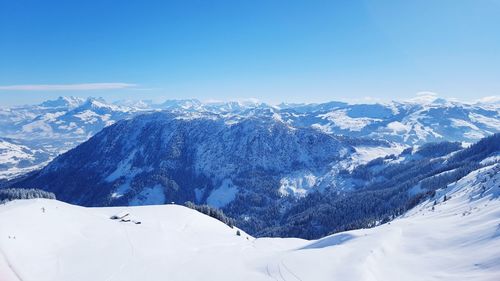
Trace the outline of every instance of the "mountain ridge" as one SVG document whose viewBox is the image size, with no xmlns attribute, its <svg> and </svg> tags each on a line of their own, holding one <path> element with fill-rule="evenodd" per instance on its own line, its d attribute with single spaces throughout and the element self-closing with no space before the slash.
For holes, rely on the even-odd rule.
<svg viewBox="0 0 500 281">
<path fill-rule="evenodd" d="M 307 127 L 329 134 L 346 136 L 354 138 L 368 138 L 389 141 L 396 145 L 411 146 L 438 141 L 455 141 L 473 143 L 485 136 L 500 132 L 500 108 L 496 102 L 485 101 L 473 104 L 439 100 L 432 96 L 424 101 L 409 101 L 372 104 L 351 104 L 344 102 L 331 102 L 316 104 L 282 104 L 275 106 L 252 100 L 224 102 L 202 102 L 196 99 L 172 100 L 157 104 L 150 101 L 121 101 L 110 104 L 101 98 L 90 98 L 62 97 L 44 102 L 38 105 L 0 108 L 0 135 L 23 143 L 30 148 L 33 144 L 33 150 L 41 147 L 47 152 L 39 157 L 51 159 L 83 142 L 104 128 L 120 120 L 131 118 L 140 114 L 167 111 L 182 115 L 186 119 L 192 119 L 198 116 L 219 115 L 229 122 L 234 122 L 252 115 L 265 118 L 270 115 L 276 119 L 295 127 Z M 23 174 L 14 170 L 20 167 L 0 168 L 10 178 Z M 38 159 L 36 163 L 44 162 Z"/>
</svg>

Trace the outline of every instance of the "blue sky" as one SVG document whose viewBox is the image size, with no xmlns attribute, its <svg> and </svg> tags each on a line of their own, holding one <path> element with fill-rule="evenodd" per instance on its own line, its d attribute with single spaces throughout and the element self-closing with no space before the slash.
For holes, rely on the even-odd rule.
<svg viewBox="0 0 500 281">
<path fill-rule="evenodd" d="M 318 102 L 330 100 L 385 100 L 409 98 L 422 91 L 435 92 L 444 97 L 473 100 L 483 96 L 500 95 L 500 0 L 340 1 L 279 1 L 275 0 L 207 1 L 110 1 L 106 0 L 66 1 L 29 1 L 17 0 L 0 2 L 0 103 L 4 105 L 36 102 L 62 95 L 101 96 L 109 100 L 136 99 L 198 98 L 202 100 L 223 100 L 254 97 L 269 102 Z"/>
</svg>

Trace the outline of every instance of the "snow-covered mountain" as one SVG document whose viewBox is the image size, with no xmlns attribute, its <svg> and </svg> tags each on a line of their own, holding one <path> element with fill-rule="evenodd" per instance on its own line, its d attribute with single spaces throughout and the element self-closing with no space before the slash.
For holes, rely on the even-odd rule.
<svg viewBox="0 0 500 281">
<path fill-rule="evenodd" d="M 26 147 L 35 150 L 41 148 L 51 153 L 44 154 L 38 153 L 42 159 L 53 157 L 74 147 L 86 140 L 104 128 L 120 120 L 130 118 L 139 114 L 164 110 L 185 116 L 186 119 L 212 114 L 228 120 L 229 122 L 253 116 L 265 118 L 271 115 L 275 118 L 294 127 L 312 128 L 327 134 L 340 135 L 358 138 L 380 139 L 391 142 L 390 149 L 371 147 L 365 150 L 359 149 L 359 159 L 369 160 L 385 153 L 396 153 L 406 146 L 419 145 L 432 141 L 454 141 L 472 143 L 484 137 L 500 131 L 500 106 L 496 101 L 484 100 L 475 104 L 468 104 L 440 99 L 430 96 L 403 102 L 394 102 L 383 104 L 350 104 L 342 102 L 331 102 L 320 104 L 283 104 L 272 106 L 253 99 L 224 102 L 201 102 L 195 99 L 179 100 L 170 100 L 157 104 L 151 101 L 130 101 L 126 100 L 109 103 L 99 98 L 84 99 L 72 97 L 62 97 L 35 105 L 18 106 L 7 108 L 0 108 L 0 136 L 23 142 Z M 17 175 L 16 170 L 20 171 L 21 167 L 4 165 L 0 169 L 0 178 L 9 175 Z M 33 163 L 42 163 L 46 160 L 37 160 Z M 31 169 L 37 168 L 39 164 L 34 164 Z"/>
<path fill-rule="evenodd" d="M 432 96 L 421 97 L 407 101 L 371 104 L 350 104 L 336 101 L 319 104 L 282 104 L 274 106 L 253 100 L 234 102 L 220 102 L 204 103 L 194 100 L 186 100 L 168 101 L 158 108 L 166 109 L 182 113 L 204 112 L 227 115 L 247 116 L 251 114 L 257 114 L 265 109 L 273 111 L 275 115 L 288 124 L 298 127 L 310 127 L 331 134 L 359 137 L 382 139 L 406 145 L 420 145 L 428 142 L 445 141 L 454 141 L 472 143 L 486 136 L 500 132 L 500 105 L 495 102 L 480 102 L 473 104 L 450 101 Z"/>
<path fill-rule="evenodd" d="M 38 147 L 30 143 L 25 144 L 21 141 L 12 139 L 0 138 L 0 178 L 12 178 L 43 167 L 49 162 L 54 155 L 49 151 L 42 147 Z"/>
<path fill-rule="evenodd" d="M 500 215 L 500 164 L 490 164 L 473 171 L 456 182 L 436 191 L 435 197 L 424 201 L 404 215 L 388 223 L 369 229 L 362 229 L 339 233 L 313 241 L 291 238 L 254 238 L 242 231 L 228 226 L 214 219 L 190 209 L 176 205 L 104 208 L 86 208 L 46 199 L 11 201 L 0 207 L 0 275 L 4 281 L 113 280 L 173 280 L 349 280 L 357 281 L 380 280 L 459 280 L 492 281 L 500 277 L 500 231 L 498 219 Z M 112 215 L 126 216 L 122 221 L 109 219 Z"/>
<path fill-rule="evenodd" d="M 0 108 L 0 135 L 23 144 L 23 151 L 30 155 L 30 161 L 10 161 L 8 166 L 6 162 L 0 164 L 0 178 L 10 178 L 23 172 L 39 168 L 41 163 L 45 162 L 85 141 L 103 128 L 119 120 L 133 116 L 142 111 L 137 108 L 119 106 L 106 103 L 104 100 L 91 98 L 85 100 L 73 97 L 61 97 L 55 100 L 46 101 L 38 105 L 31 105 L 8 108 Z M 2 155 L 15 155 L 19 149 L 12 146 L 3 146 Z"/>
<path fill-rule="evenodd" d="M 413 206 L 414 197 L 431 192 L 438 186 L 425 188 L 413 193 L 409 190 L 421 181 L 445 171 L 457 170 L 440 182 L 448 183 L 490 155 L 500 152 L 500 135 L 496 134 L 466 149 L 459 143 L 446 143 L 405 150 L 400 154 L 402 147 L 395 147 L 387 142 L 332 135 L 309 127 L 294 126 L 283 120 L 275 110 L 267 108 L 256 108 L 241 114 L 218 114 L 207 112 L 176 113 L 168 111 L 145 114 L 113 124 L 77 147 L 58 157 L 43 169 L 22 180 L 13 182 L 10 187 L 35 187 L 55 193 L 60 200 L 86 206 L 141 205 L 189 201 L 221 208 L 239 222 L 240 226 L 251 234 L 316 238 L 331 232 L 367 226 L 378 220 L 387 219 Z M 399 156 L 388 156 L 363 164 L 372 157 L 365 156 L 387 153 L 392 150 Z M 446 159 L 452 153 L 459 155 Z M 337 219 L 328 220 L 328 215 Z M 347 205 L 339 210 L 339 205 Z M 377 202 L 390 202 L 381 205 Z"/>
<path fill-rule="evenodd" d="M 165 112 L 141 115 L 129 120 L 124 120 L 106 128 L 86 142 L 58 157 L 42 170 L 17 185 L 35 185 L 40 188 L 53 190 L 61 200 L 89 206 L 161 204 L 172 201 L 183 202 L 188 200 L 198 203 L 206 203 L 221 208 L 230 203 L 241 204 L 240 212 L 245 212 L 246 207 L 255 207 L 247 201 L 272 202 L 286 195 L 293 197 L 302 197 L 311 190 L 323 188 L 320 176 L 330 171 L 329 166 L 347 158 L 356 151 L 345 140 L 308 128 L 295 128 L 274 118 L 272 114 L 267 117 L 226 118 L 212 114 L 199 114 L 194 117 Z M 310 177 L 310 182 L 298 185 L 288 181 L 302 181 L 303 177 Z"/>
<path fill-rule="evenodd" d="M 10 123 L 0 127 L 2 133 L 13 138 L 29 140 L 36 139 L 53 139 L 57 141 L 73 141 L 73 145 L 87 139 L 99 131 L 104 127 L 110 125 L 119 120 L 132 116 L 137 111 L 135 108 L 123 107 L 106 103 L 104 100 L 92 98 L 85 100 L 75 98 L 71 99 L 61 97 L 58 100 L 45 102 L 39 105 L 14 108 L 5 111 L 3 120 Z"/>
<path fill-rule="evenodd" d="M 54 100 L 49 100 L 42 102 L 39 106 L 42 108 L 59 108 L 63 110 L 68 109 L 73 109 L 81 105 L 85 102 L 85 99 L 77 97 L 64 97 L 62 96 Z"/>
<path fill-rule="evenodd" d="M 365 164 L 357 166 L 352 170 L 348 167 L 335 173 L 335 184 L 330 187 L 329 192 L 311 193 L 302 199 L 295 202 L 292 207 L 281 216 L 279 222 L 272 226 L 258 230 L 256 235 L 267 236 L 316 238 L 331 233 L 353 229 L 371 227 L 381 222 L 391 221 L 395 217 L 400 216 L 423 200 L 436 197 L 436 191 L 460 179 L 470 172 L 485 166 L 500 162 L 500 134 L 495 134 L 480 141 L 466 148 L 462 148 L 459 143 L 429 143 L 417 149 L 408 148 L 398 156 L 392 155 L 375 159 Z M 243 222 L 239 226 L 246 226 Z"/>
<path fill-rule="evenodd" d="M 424 101 L 418 100 L 403 102 L 393 102 L 385 104 L 350 104 L 335 102 L 324 104 L 287 107 L 280 112 L 282 119 L 297 126 L 309 126 L 328 133 L 344 135 L 355 137 L 365 137 L 388 140 L 409 145 L 413 145 L 439 141 L 454 141 L 471 143 L 491 134 L 500 132 L 500 106 L 493 104 L 466 104 L 438 99 Z"/>
<path fill-rule="evenodd" d="M 86 100 L 72 97 L 64 97 L 32 106 L 24 106 L 0 109 L 0 132 L 6 137 L 28 139 L 43 137 L 63 138 L 65 137 L 80 138 L 94 134 L 105 126 L 124 118 L 130 117 L 139 112 L 165 110 L 188 115 L 204 113 L 238 116 L 256 115 L 270 111 L 285 122 L 295 126 L 310 127 L 329 133 L 359 137 L 366 137 L 389 140 L 410 145 L 426 143 L 432 141 L 455 141 L 472 143 L 486 136 L 500 131 L 500 107 L 497 102 L 481 102 L 469 104 L 432 97 L 413 99 L 408 101 L 372 104 L 350 104 L 342 102 L 331 102 L 319 104 L 281 104 L 275 107 L 255 100 L 204 103 L 195 99 L 181 100 L 169 100 L 159 104 L 148 101 L 123 101 L 108 103 L 102 99 L 90 98 Z"/>
</svg>

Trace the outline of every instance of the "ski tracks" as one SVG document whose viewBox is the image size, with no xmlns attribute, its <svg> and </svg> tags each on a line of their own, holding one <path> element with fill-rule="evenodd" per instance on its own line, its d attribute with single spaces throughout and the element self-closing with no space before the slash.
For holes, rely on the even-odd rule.
<svg viewBox="0 0 500 281">
<path fill-rule="evenodd" d="M 266 272 L 269 277 L 276 281 L 304 281 L 296 274 L 284 263 L 283 259 L 280 259 L 280 261 L 276 263 L 268 264 L 266 266 Z"/>
<path fill-rule="evenodd" d="M 114 279 L 118 273 L 122 272 L 128 263 L 130 263 L 131 259 L 136 257 L 135 249 L 132 242 L 126 225 L 122 225 L 123 232 L 125 233 L 125 237 L 129 246 L 131 254 L 131 257 L 127 258 L 128 259 L 124 261 L 116 271 L 112 273 L 109 277 L 104 280 L 109 281 L 110 281 Z"/>
</svg>

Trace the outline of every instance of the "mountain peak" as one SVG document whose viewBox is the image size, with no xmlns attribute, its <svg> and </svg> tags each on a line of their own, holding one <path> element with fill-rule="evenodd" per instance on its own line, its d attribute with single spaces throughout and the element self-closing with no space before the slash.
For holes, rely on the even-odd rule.
<svg viewBox="0 0 500 281">
<path fill-rule="evenodd" d="M 75 108 L 83 104 L 85 101 L 83 98 L 71 96 L 60 96 L 56 99 L 52 100 L 48 100 L 41 103 L 40 106 L 45 107 L 52 107 L 56 108 L 60 107 L 69 108 Z"/>
<path fill-rule="evenodd" d="M 439 96 L 435 93 L 431 92 L 420 92 L 413 98 L 407 100 L 407 102 L 412 103 L 424 105 L 429 105 L 433 104 L 438 105 L 444 105 L 448 103 L 446 99 L 438 97 Z"/>
<path fill-rule="evenodd" d="M 179 109 L 188 110 L 190 109 L 195 110 L 199 108 L 202 104 L 199 100 L 195 99 L 173 99 L 171 100 L 167 100 L 160 105 L 160 108 L 165 109 Z"/>
<path fill-rule="evenodd" d="M 97 98 L 93 97 L 90 97 L 81 104 L 78 108 L 79 111 L 84 110 L 99 110 L 105 109 L 119 112 L 122 111 L 127 111 L 130 109 L 121 106 L 108 103 L 101 97 Z"/>
</svg>

